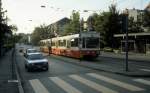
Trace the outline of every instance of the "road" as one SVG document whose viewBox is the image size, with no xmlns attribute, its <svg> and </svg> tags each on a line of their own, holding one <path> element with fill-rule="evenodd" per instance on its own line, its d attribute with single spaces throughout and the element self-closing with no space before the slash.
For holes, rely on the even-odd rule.
<svg viewBox="0 0 150 93">
<path fill-rule="evenodd" d="M 22 54 L 22 53 L 17 52 L 16 61 L 17 59 L 17 64 L 21 78 L 24 91 L 26 92 L 24 93 L 150 93 L 150 78 L 145 78 L 139 77 L 141 78 L 133 77 L 129 77 L 101 71 L 95 70 L 91 68 L 86 67 L 81 65 L 77 65 L 70 62 L 61 60 L 50 56 L 45 56 L 47 57 L 49 61 L 49 65 L 50 69 L 47 71 L 40 71 L 28 72 L 25 70 L 24 63 L 24 58 Z M 112 62 L 120 60 L 118 59 L 104 58 L 100 60 L 102 61 L 101 62 L 109 61 Z M 76 61 L 74 60 L 72 59 L 72 61 Z"/>
</svg>

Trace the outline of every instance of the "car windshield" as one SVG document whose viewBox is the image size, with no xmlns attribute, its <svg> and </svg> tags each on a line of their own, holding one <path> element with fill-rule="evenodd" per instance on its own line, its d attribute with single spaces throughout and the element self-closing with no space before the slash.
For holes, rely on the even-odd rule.
<svg viewBox="0 0 150 93">
<path fill-rule="evenodd" d="M 31 54 L 33 55 L 28 55 L 28 59 L 30 60 L 34 60 L 43 59 L 44 58 L 42 54 Z"/>
<path fill-rule="evenodd" d="M 87 38 L 83 40 L 86 40 L 82 43 L 85 44 L 84 42 L 86 41 L 86 48 L 98 48 L 99 46 L 99 38 Z"/>
</svg>

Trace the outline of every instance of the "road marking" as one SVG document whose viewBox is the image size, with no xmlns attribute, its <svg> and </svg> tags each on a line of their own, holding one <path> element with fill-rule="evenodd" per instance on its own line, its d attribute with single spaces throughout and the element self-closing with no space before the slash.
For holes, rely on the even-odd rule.
<svg viewBox="0 0 150 93">
<path fill-rule="evenodd" d="M 96 83 L 92 81 L 90 81 L 77 75 L 70 75 L 69 77 L 82 83 L 100 92 L 105 93 L 118 93 L 118 92 L 103 86 Z"/>
<path fill-rule="evenodd" d="M 90 74 L 86 74 L 97 79 L 102 80 L 109 83 L 113 84 L 126 89 L 132 91 L 140 91 L 144 90 L 144 89 L 137 87 L 133 85 L 129 84 L 116 80 L 110 78 L 100 75 L 93 73 L 88 73 Z"/>
<path fill-rule="evenodd" d="M 134 81 L 145 84 L 146 85 L 150 85 L 150 81 L 142 79 L 135 79 L 132 81 Z"/>
<path fill-rule="evenodd" d="M 57 77 L 49 77 L 50 81 L 51 80 L 61 88 L 67 92 L 68 93 L 83 93 L 81 92 L 77 89 L 73 87 L 73 86 L 61 79 Z"/>
<path fill-rule="evenodd" d="M 143 71 L 150 72 L 150 69 L 139 69 Z"/>
<path fill-rule="evenodd" d="M 36 93 L 51 93 L 49 92 L 48 91 L 38 79 L 33 79 L 35 80 L 29 80 L 29 81 L 35 92 Z"/>
</svg>

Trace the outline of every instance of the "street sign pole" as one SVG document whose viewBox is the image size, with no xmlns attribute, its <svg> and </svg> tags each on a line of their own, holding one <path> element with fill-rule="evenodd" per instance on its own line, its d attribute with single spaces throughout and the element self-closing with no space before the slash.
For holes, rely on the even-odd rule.
<svg viewBox="0 0 150 93">
<path fill-rule="evenodd" d="M 126 66 L 126 70 L 127 72 L 129 70 L 128 65 L 128 15 L 126 13 L 124 16 L 124 23 L 123 27 L 124 25 L 124 30 L 126 34 L 125 48 L 126 54 L 126 60 L 125 58 Z"/>
<path fill-rule="evenodd" d="M 128 71 L 128 17 L 126 15 L 126 71 Z"/>
</svg>

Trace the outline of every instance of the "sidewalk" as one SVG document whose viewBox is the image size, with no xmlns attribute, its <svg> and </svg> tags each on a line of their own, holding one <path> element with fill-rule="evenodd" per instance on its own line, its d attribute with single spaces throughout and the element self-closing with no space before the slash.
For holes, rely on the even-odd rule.
<svg viewBox="0 0 150 93">
<path fill-rule="evenodd" d="M 81 66 L 95 70 L 107 72 L 112 73 L 123 75 L 127 76 L 138 77 L 150 77 L 150 72 L 143 71 L 139 69 L 130 67 L 130 65 L 129 68 L 130 68 L 129 71 L 125 71 L 125 67 L 124 63 L 120 62 L 115 62 L 118 64 L 109 64 L 109 62 L 102 62 L 86 61 L 85 60 L 79 61 L 78 59 L 74 59 L 66 57 L 65 58 L 61 56 L 51 55 L 50 57 L 56 58 L 65 62 L 66 62 L 77 65 Z M 124 57 L 120 55 L 119 56 L 117 55 L 115 55 L 112 54 L 112 55 L 107 54 L 107 56 L 106 55 L 106 53 L 104 57 L 108 57 L 112 56 L 110 57 L 113 58 L 111 57 L 119 58 L 117 57 L 122 58 Z"/>
<path fill-rule="evenodd" d="M 0 93 L 18 93 L 18 86 L 17 88 L 18 85 L 16 81 L 15 83 L 16 77 L 14 70 L 14 65 L 12 63 L 13 58 L 12 55 L 12 50 L 11 50 L 5 54 L 6 55 L 1 58 L 0 59 Z"/>
<path fill-rule="evenodd" d="M 132 61 L 141 61 L 150 62 L 150 55 L 143 54 L 129 53 L 128 55 L 128 59 Z M 99 56 L 104 57 L 109 57 L 114 58 L 125 59 L 125 53 L 120 53 L 106 52 L 101 52 L 101 55 Z"/>
</svg>

